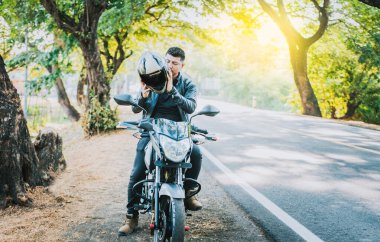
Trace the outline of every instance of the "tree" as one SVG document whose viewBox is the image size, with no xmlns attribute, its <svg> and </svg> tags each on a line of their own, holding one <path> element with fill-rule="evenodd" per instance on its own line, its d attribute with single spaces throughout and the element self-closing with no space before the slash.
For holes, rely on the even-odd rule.
<svg viewBox="0 0 380 242">
<path fill-rule="evenodd" d="M 62 64 L 58 63 L 59 56 L 67 57 L 72 49 L 73 43 L 69 41 L 67 36 L 60 34 L 60 40 L 57 36 L 57 30 L 52 26 L 52 22 L 49 18 L 48 14 L 44 11 L 41 5 L 36 0 L 31 0 L 26 3 L 11 1 L 5 1 L 0 7 L 0 11 L 4 11 L 4 16 L 7 22 L 10 26 L 10 32 L 7 41 L 12 43 L 12 47 L 18 45 L 25 45 L 25 35 L 33 35 L 35 31 L 42 31 L 48 34 L 54 34 L 56 43 L 51 44 L 47 43 L 43 48 L 40 45 L 45 42 L 42 38 L 33 39 L 29 38 L 27 42 L 28 48 L 28 53 L 23 52 L 19 55 L 12 58 L 8 61 L 8 70 L 12 70 L 32 63 L 40 65 L 48 70 L 51 75 L 40 77 L 46 81 L 38 83 L 44 83 L 46 88 L 47 80 L 50 87 L 56 86 L 58 97 L 58 102 L 71 120 L 78 121 L 80 117 L 79 112 L 72 106 L 60 75 Z M 35 91 L 41 90 L 42 86 L 35 83 L 31 87 L 36 87 Z M 41 51 L 40 49 L 50 49 L 53 45 L 52 51 Z M 57 42 L 64 43 L 64 46 L 57 44 Z M 20 31 L 26 33 L 20 35 Z M 34 22 L 29 20 L 34 18 Z"/>
<path fill-rule="evenodd" d="M 195 10 L 199 13 L 206 11 L 198 8 L 208 6 L 213 7 L 214 11 L 221 6 L 220 0 L 216 1 L 200 1 L 196 4 L 188 2 L 167 0 L 156 1 L 142 0 L 134 1 L 124 1 L 123 4 L 111 4 L 102 15 L 99 21 L 98 34 L 99 45 L 105 69 L 106 76 L 108 80 L 112 79 L 119 69 L 123 62 L 133 54 L 135 50 L 140 50 L 139 44 L 143 46 L 147 43 L 158 42 L 163 43 L 166 39 L 175 38 L 184 38 L 184 31 L 191 29 L 196 33 L 198 29 L 182 19 L 178 19 L 178 15 L 186 8 Z"/>
<path fill-rule="evenodd" d="M 58 102 L 71 120 L 76 121 L 80 120 L 80 115 L 76 108 L 72 106 L 66 91 L 62 77 L 63 72 L 68 69 L 69 62 L 67 59 L 72 47 L 68 47 L 72 44 L 67 36 L 61 35 L 64 40 L 58 39 L 55 37 L 54 43 L 46 45 L 44 49 L 52 49 L 49 51 L 40 51 L 35 44 L 29 42 L 28 52 L 23 52 L 13 58 L 7 62 L 8 67 L 12 70 L 19 68 L 26 65 L 36 64 L 39 70 L 41 67 L 47 70 L 49 74 L 41 76 L 35 80 L 30 80 L 30 92 L 38 93 L 43 89 L 49 90 L 54 86 L 56 87 L 58 99 Z"/>
<path fill-rule="evenodd" d="M 78 101 L 82 99 L 79 96 L 84 96 L 83 87 L 87 84 L 87 94 L 85 103 L 87 109 L 83 124 L 86 130 L 91 134 L 102 130 L 113 129 L 116 125 L 115 120 L 116 116 L 114 111 L 110 110 L 109 103 L 110 82 L 124 60 L 129 57 L 133 53 L 125 51 L 127 40 L 131 29 L 131 25 L 141 19 L 146 13 L 155 8 L 163 8 L 163 11 L 169 8 L 170 1 L 161 1 L 148 4 L 146 0 L 134 1 L 125 1 L 121 0 L 107 1 L 104 0 L 94 1 L 87 0 L 83 2 L 60 2 L 53 0 L 41 0 L 40 2 L 53 18 L 59 28 L 71 35 L 77 40 L 82 51 L 86 68 L 86 73 L 78 84 Z M 99 114 L 99 108 L 103 110 L 103 114 L 109 114 L 109 116 L 96 118 L 93 114 Z M 98 43 L 98 32 L 100 33 L 103 50 L 101 53 Z M 98 28 L 102 16 L 104 12 L 108 13 L 103 17 L 103 28 Z M 104 69 L 101 54 L 105 57 L 106 65 L 106 69 Z M 103 124 L 95 123 L 100 120 L 105 122 Z M 114 45 L 109 44 L 112 39 Z M 95 131 L 91 129 L 97 127 Z"/>
<path fill-rule="evenodd" d="M 320 102 L 324 116 L 330 116 L 334 118 L 351 119 L 356 119 L 373 123 L 378 123 L 380 119 L 380 77 L 379 73 L 380 65 L 380 31 L 379 25 L 380 13 L 377 9 L 352 1 L 353 2 L 342 1 L 343 4 L 336 8 L 333 12 L 339 12 L 339 16 L 346 16 L 343 18 L 339 18 L 329 29 L 319 45 L 311 50 L 311 63 L 309 71 L 315 82 L 315 89 L 320 98 Z"/>
<path fill-rule="evenodd" d="M 25 184 L 33 186 L 42 183 L 41 176 L 38 166 L 38 159 L 33 145 L 31 141 L 26 121 L 21 108 L 19 95 L 10 80 L 7 74 L 2 56 L 0 54 L 0 142 L 0 207 L 6 206 L 6 196 L 11 194 L 13 201 L 19 204 L 25 204 L 30 201 L 25 194 Z"/>
<path fill-rule="evenodd" d="M 110 86 L 113 77 L 125 59 L 132 55 L 130 36 L 135 35 L 133 37 L 150 35 L 159 25 L 171 28 L 186 26 L 178 17 L 178 13 L 185 8 L 197 8 L 201 12 L 200 5 L 206 8 L 220 4 L 222 0 L 210 1 L 202 0 L 197 3 L 191 3 L 187 2 L 166 0 L 158 1 L 141 0 L 131 1 L 117 0 L 109 1 L 101 0 L 93 1 L 87 0 L 83 2 L 72 1 L 40 0 L 41 3 L 54 19 L 58 27 L 73 36 L 78 42 L 83 54 L 86 68 L 86 72 L 78 86 L 78 97 L 85 93 L 81 90 L 88 83 L 87 100 L 95 100 L 94 97 L 97 98 L 101 106 L 108 106 Z M 93 108 L 90 101 L 87 109 Z M 94 117 L 87 112 L 87 118 Z M 87 125 L 87 127 L 93 127 L 93 125 Z M 102 62 L 102 56 L 105 63 Z M 112 119 L 113 115 L 108 118 Z"/>
<path fill-rule="evenodd" d="M 55 77 L 55 86 L 57 91 L 58 97 L 58 102 L 65 111 L 70 119 L 73 121 L 77 121 L 80 119 L 80 115 L 78 111 L 72 106 L 64 85 L 64 83 L 61 77 L 61 69 L 62 63 L 66 63 L 64 61 L 60 61 L 60 56 L 62 56 L 61 60 L 68 57 L 68 56 L 71 51 L 72 47 L 72 43 L 69 36 L 63 35 L 66 40 L 62 43 L 55 33 L 55 41 L 53 50 L 48 53 L 45 58 L 42 59 L 41 64 L 47 69 L 50 74 Z M 60 45 L 56 42 L 60 41 L 62 44 Z"/>
<path fill-rule="evenodd" d="M 110 88 L 109 83 L 106 78 L 99 51 L 97 31 L 99 20 L 102 14 L 107 8 L 108 2 L 104 0 L 100 0 L 96 1 L 86 0 L 82 3 L 78 3 L 64 2 L 58 3 L 54 0 L 40 0 L 41 3 L 54 20 L 59 28 L 73 36 L 77 40 L 82 51 L 86 67 L 87 76 L 89 84 L 89 90 L 94 93 L 94 94 L 102 105 L 107 105 L 109 101 L 109 94 Z"/>
<path fill-rule="evenodd" d="M 318 103 L 317 97 L 316 97 L 308 77 L 307 68 L 307 54 L 310 47 L 312 45 L 322 37 L 328 25 L 328 15 L 327 10 L 330 0 L 324 0 L 321 7 L 317 1 L 318 0 L 310 0 L 315 8 L 318 12 L 319 25 L 316 31 L 309 37 L 304 37 L 293 25 L 289 17 L 289 14 L 286 10 L 283 0 L 278 0 L 277 3 L 278 12 L 269 3 L 264 0 L 257 0 L 263 9 L 272 19 L 278 26 L 286 38 L 288 44 L 290 55 L 290 59 L 294 74 L 294 78 L 301 100 L 303 110 L 303 114 L 315 116 L 321 116 L 321 112 Z"/>
<path fill-rule="evenodd" d="M 20 102 L 20 98 L 6 71 L 4 61 L 0 54 L 0 152 L 0 208 L 5 208 L 10 200 L 19 205 L 27 205 L 32 202 L 26 194 L 27 188 L 39 185 L 47 185 L 52 178 L 52 172 L 60 171 L 66 167 L 66 163 L 62 153 L 62 139 L 55 131 L 47 130 L 39 133 L 34 144 L 31 141 L 26 119 L 24 117 Z"/>
</svg>

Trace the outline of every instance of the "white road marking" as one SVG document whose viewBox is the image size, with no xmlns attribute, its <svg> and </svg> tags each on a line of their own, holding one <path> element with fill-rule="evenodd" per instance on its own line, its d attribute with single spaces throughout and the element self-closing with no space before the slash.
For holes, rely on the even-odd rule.
<svg viewBox="0 0 380 242">
<path fill-rule="evenodd" d="M 323 241 L 317 236 L 309 230 L 288 214 L 279 207 L 258 191 L 242 180 L 228 168 L 224 165 L 213 155 L 209 151 L 203 147 L 200 147 L 203 154 L 212 162 L 223 172 L 230 178 L 233 180 L 242 188 L 252 197 L 256 200 L 264 207 L 301 237 L 307 241 Z"/>
</svg>

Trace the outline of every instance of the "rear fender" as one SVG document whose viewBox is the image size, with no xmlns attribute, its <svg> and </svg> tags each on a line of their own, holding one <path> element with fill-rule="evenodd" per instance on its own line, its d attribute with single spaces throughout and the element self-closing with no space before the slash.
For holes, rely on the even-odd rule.
<svg viewBox="0 0 380 242">
<path fill-rule="evenodd" d="M 159 196 L 168 196 L 174 198 L 184 199 L 185 197 L 185 195 L 183 189 L 180 185 L 176 184 L 173 184 L 163 183 L 159 192 Z"/>
</svg>

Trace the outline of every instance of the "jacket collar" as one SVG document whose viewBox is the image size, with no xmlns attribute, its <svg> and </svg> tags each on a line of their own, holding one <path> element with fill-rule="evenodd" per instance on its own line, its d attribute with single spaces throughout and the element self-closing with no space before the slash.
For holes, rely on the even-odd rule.
<svg viewBox="0 0 380 242">
<path fill-rule="evenodd" d="M 173 84 L 174 86 L 177 85 L 178 82 L 182 79 L 182 75 L 181 72 L 179 72 L 177 77 L 173 80 Z"/>
</svg>

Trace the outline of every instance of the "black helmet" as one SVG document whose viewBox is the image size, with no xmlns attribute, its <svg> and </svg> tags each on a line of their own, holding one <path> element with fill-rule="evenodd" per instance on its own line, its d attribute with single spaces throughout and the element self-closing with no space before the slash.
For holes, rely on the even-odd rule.
<svg viewBox="0 0 380 242">
<path fill-rule="evenodd" d="M 155 53 L 151 52 L 145 52 L 141 57 L 139 61 L 137 69 L 141 79 L 151 90 L 157 93 L 162 93 L 165 91 L 167 82 L 167 76 L 168 68 L 165 60 L 159 55 Z"/>
</svg>

